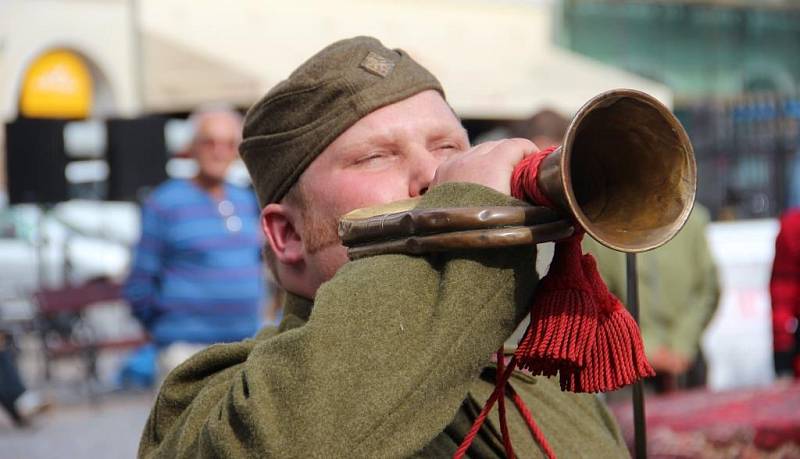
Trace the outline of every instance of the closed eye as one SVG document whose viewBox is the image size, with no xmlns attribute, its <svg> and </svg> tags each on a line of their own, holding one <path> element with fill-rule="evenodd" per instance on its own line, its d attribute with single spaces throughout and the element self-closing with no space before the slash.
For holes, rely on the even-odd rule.
<svg viewBox="0 0 800 459">
<path fill-rule="evenodd" d="M 381 153 L 373 153 L 357 159 L 354 164 L 359 164 L 367 162 L 373 160 L 381 158 L 386 156 L 385 154 Z"/>
<path fill-rule="evenodd" d="M 442 155 L 448 157 L 460 153 L 466 149 L 459 144 L 454 142 L 447 142 L 449 143 L 444 143 L 437 146 L 434 149 L 435 154 Z"/>
<path fill-rule="evenodd" d="M 355 159 L 352 163 L 353 166 L 358 167 L 367 167 L 372 166 L 379 165 L 387 161 L 391 161 L 394 156 L 391 152 L 379 151 L 377 152 L 371 152 Z"/>
</svg>

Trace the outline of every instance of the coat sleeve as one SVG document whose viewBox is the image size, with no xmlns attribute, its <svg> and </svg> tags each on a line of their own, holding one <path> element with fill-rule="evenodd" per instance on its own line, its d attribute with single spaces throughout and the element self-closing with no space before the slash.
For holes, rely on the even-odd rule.
<svg viewBox="0 0 800 459">
<path fill-rule="evenodd" d="M 772 317 L 773 343 L 776 374 L 793 374 L 793 356 L 798 345 L 796 341 L 798 322 L 800 315 L 800 212 L 792 212 L 785 215 L 781 220 L 780 228 L 775 245 L 775 253 L 770 282 L 770 292 L 772 304 Z"/>
<path fill-rule="evenodd" d="M 139 454 L 149 457 L 406 457 L 423 448 L 450 422 L 492 352 L 500 346 L 527 311 L 536 282 L 534 249 L 526 248 L 457 252 L 427 257 L 385 255 L 349 262 L 317 292 L 313 311 L 306 325 L 259 342 L 237 365 L 221 364 L 217 375 L 208 373 L 214 365 L 210 351 L 176 370 L 162 389 L 144 435 Z M 446 184 L 429 191 L 420 206 L 441 207 L 514 204 L 519 202 L 476 184 Z"/>
<path fill-rule="evenodd" d="M 695 358 L 703 332 L 716 311 L 720 296 L 720 289 L 717 269 L 709 248 L 706 230 L 710 219 L 707 212 L 702 207 L 696 206 L 691 217 L 692 221 L 692 227 L 688 228 L 691 232 L 692 238 L 691 242 L 692 252 L 687 255 L 692 257 L 691 265 L 686 267 L 694 270 L 689 298 L 691 303 L 684 310 L 686 314 L 675 323 L 675 332 L 672 337 L 672 349 L 691 360 Z"/>
</svg>

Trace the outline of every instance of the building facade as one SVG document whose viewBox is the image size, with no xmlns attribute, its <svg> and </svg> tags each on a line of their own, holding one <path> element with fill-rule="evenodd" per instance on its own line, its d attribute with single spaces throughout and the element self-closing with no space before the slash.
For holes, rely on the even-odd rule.
<svg viewBox="0 0 800 459">
<path fill-rule="evenodd" d="M 673 91 L 675 112 L 684 124 L 694 145 L 698 163 L 699 182 L 698 199 L 707 205 L 717 219 L 775 217 L 787 208 L 800 205 L 800 97 L 800 2 L 784 0 L 769 2 L 737 0 L 719 1 L 611 1 L 563 0 L 560 4 L 556 41 L 570 50 L 666 84 Z"/>
</svg>

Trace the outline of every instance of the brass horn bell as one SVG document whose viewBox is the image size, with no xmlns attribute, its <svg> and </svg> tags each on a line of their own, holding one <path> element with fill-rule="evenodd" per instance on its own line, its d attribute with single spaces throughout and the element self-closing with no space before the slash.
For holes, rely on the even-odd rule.
<svg viewBox="0 0 800 459">
<path fill-rule="evenodd" d="M 682 228 L 692 209 L 696 191 L 696 169 L 693 148 L 683 127 L 670 111 L 653 97 L 639 91 L 624 89 L 602 93 L 586 103 L 571 121 L 561 146 L 542 162 L 537 179 L 539 187 L 560 210 L 570 214 L 587 233 L 607 247 L 624 252 L 641 252 L 653 249 L 666 243 Z"/>
</svg>

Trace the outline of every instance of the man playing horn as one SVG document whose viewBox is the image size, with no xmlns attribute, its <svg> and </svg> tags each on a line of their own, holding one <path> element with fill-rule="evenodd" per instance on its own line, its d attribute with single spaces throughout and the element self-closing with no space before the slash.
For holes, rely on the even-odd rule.
<svg viewBox="0 0 800 459">
<path fill-rule="evenodd" d="M 338 217 L 353 209 L 421 195 L 418 208 L 525 205 L 509 196 L 511 173 L 517 163 L 539 150 L 531 141 L 516 139 L 491 142 L 473 147 L 435 77 L 400 50 L 389 50 L 373 38 L 359 37 L 334 43 L 316 54 L 256 103 L 246 116 L 240 151 L 252 177 L 262 207 L 261 224 L 267 240 L 266 259 L 286 293 L 284 320 L 277 329 L 265 329 L 253 340 L 213 346 L 171 372 L 161 389 L 141 439 L 140 456 L 301 457 L 449 457 L 455 453 L 494 387 L 496 369 L 489 359 L 527 313 L 536 284 L 535 247 L 447 252 L 433 256 L 381 255 L 350 262 L 336 232 Z M 620 457 L 628 454 L 615 423 L 595 395 L 561 392 L 557 379 L 514 372 L 508 383 L 525 402 L 553 452 L 560 457 Z M 508 409 L 508 429 L 518 457 L 541 457 L 545 450 L 516 409 Z M 502 457 L 506 454 L 496 413 L 478 431 L 467 453 L 468 457 Z"/>
</svg>

